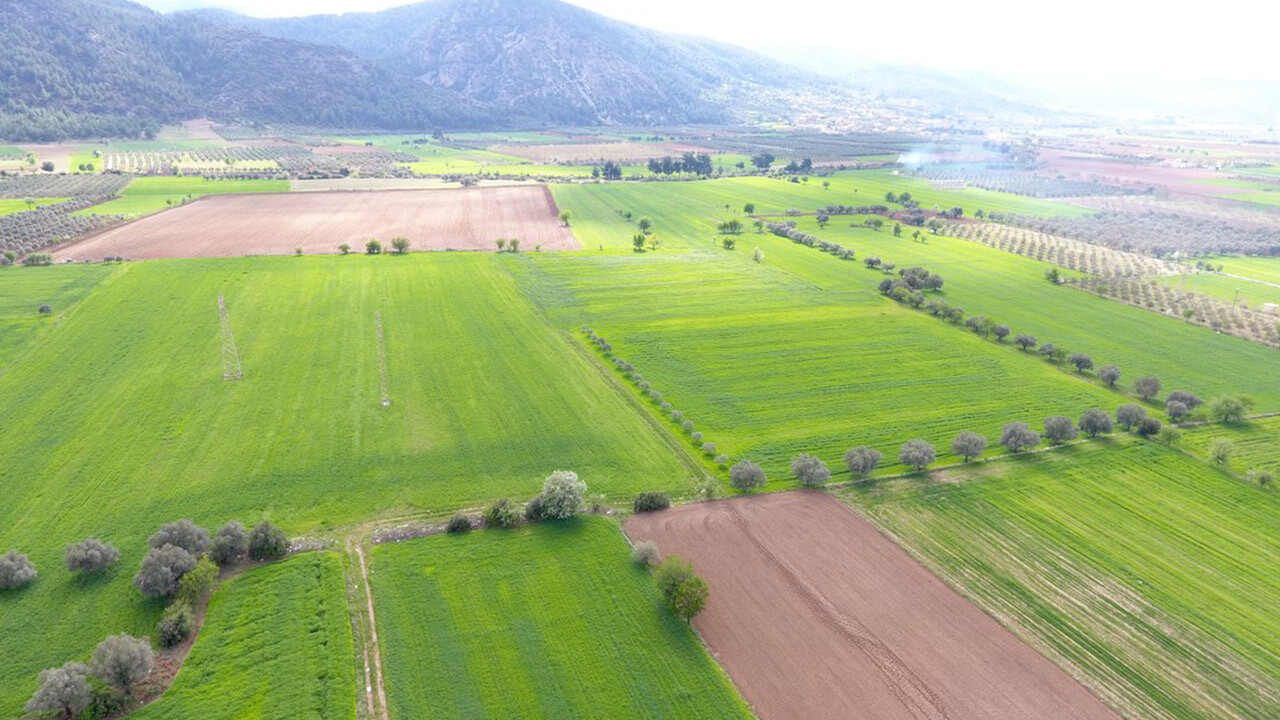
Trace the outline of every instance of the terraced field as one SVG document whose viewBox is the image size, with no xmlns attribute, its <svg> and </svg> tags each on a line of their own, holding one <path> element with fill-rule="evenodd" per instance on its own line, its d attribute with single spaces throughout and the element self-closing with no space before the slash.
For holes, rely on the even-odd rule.
<svg viewBox="0 0 1280 720">
<path fill-rule="evenodd" d="M 204 626 L 179 675 L 164 697 L 131 716 L 140 720 L 232 720 L 249 717 L 295 718 L 301 720 L 354 720 L 356 713 L 354 653 L 342 571 L 337 556 L 331 553 L 307 553 L 252 571 L 226 584 L 211 598 Z"/>
<path fill-rule="evenodd" d="M 375 547 L 372 560 L 372 576 L 392 718 L 601 718 L 751 718 L 746 706 L 690 629 L 662 606 L 651 578 L 629 560 L 629 547 L 615 524 L 604 518 L 586 517 L 510 531 L 492 530 L 435 537 Z"/>
<path fill-rule="evenodd" d="M 303 532 L 412 511 L 443 512 L 503 496 L 530 497 L 553 469 L 574 469 L 598 491 L 625 499 L 642 489 L 686 490 L 690 469 L 589 361 L 530 307 L 492 254 L 416 254 L 408 256 L 248 259 L 127 264 L 0 375 L 0 457 L 0 547 L 29 553 L 42 575 L 23 592 L 0 594 L 0 715 L 13 711 L 31 694 L 38 670 L 83 656 L 104 636 L 118 632 L 147 633 L 153 629 L 160 607 L 142 600 L 129 581 L 150 535 L 161 523 L 187 516 L 212 527 L 235 517 L 248 524 L 267 516 L 291 532 Z M 81 584 L 62 568 L 63 546 L 92 535 L 114 542 L 124 553 L 119 571 L 104 581 Z M 216 299 L 225 296 L 245 378 L 223 381 Z M 0 282 L 0 297 L 13 298 L 11 282 L 46 272 L 74 279 L 74 268 L 10 268 Z M 375 312 L 384 326 L 386 380 L 383 384 Z M 34 310 L 37 300 L 5 300 Z"/>
<path fill-rule="evenodd" d="M 1272 610 L 1280 600 L 1280 580 L 1274 572 L 1274 558 L 1280 554 L 1280 498 L 1160 446 L 1132 439 L 1115 439 L 1022 458 L 938 472 L 927 481 L 911 480 L 847 488 L 840 493 L 892 534 L 935 571 L 1035 645 L 1064 664 L 1123 715 L 1148 718 L 1259 718 L 1269 716 L 1280 703 L 1280 624 Z"/>
</svg>

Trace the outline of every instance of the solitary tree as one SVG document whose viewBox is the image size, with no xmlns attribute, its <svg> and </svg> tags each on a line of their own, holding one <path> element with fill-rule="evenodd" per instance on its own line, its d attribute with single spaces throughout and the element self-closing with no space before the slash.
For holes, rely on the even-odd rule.
<svg viewBox="0 0 1280 720">
<path fill-rule="evenodd" d="M 8 590 L 23 587 L 36 579 L 37 572 L 33 564 L 26 555 L 11 549 L 6 553 L 0 556 L 0 590 Z"/>
<path fill-rule="evenodd" d="M 1061 416 L 1052 416 L 1044 419 L 1044 437 L 1054 444 L 1061 444 L 1077 438 L 1078 430 L 1070 418 Z"/>
<path fill-rule="evenodd" d="M 1101 368 L 1098 373 L 1099 378 L 1109 386 L 1114 386 L 1117 381 L 1121 377 L 1121 373 L 1119 369 L 1116 365 L 1112 364 Z"/>
<path fill-rule="evenodd" d="M 218 530 L 213 539 L 209 553 L 212 560 L 220 566 L 224 567 L 234 564 L 244 557 L 248 551 L 248 539 L 246 531 L 243 525 L 236 521 L 231 521 Z"/>
<path fill-rule="evenodd" d="M 1015 342 L 1023 351 L 1027 351 L 1032 348 L 1036 347 L 1038 342 L 1036 336 L 1025 334 L 1020 334 L 1015 338 Z"/>
<path fill-rule="evenodd" d="M 819 458 L 802 452 L 791 461 L 790 470 L 803 486 L 819 486 L 824 485 L 830 481 L 831 473 L 825 464 Z"/>
<path fill-rule="evenodd" d="M 1208 450 L 1208 454 L 1211 461 L 1215 464 L 1220 465 L 1224 465 L 1230 460 L 1234 447 L 1231 441 L 1221 438 L 1216 438 L 1210 444 Z"/>
<path fill-rule="evenodd" d="M 92 674 L 103 682 L 128 696 L 137 682 L 149 675 L 154 665 L 154 654 L 148 638 L 135 638 L 126 634 L 107 637 L 94 650 L 90 666 Z"/>
<path fill-rule="evenodd" d="M 36 714 L 55 713 L 58 718 L 68 720 L 80 714 L 90 703 L 92 696 L 92 690 L 87 680 L 88 668 L 81 662 L 68 662 L 60 668 L 47 669 L 40 672 L 36 692 L 25 705 L 26 712 Z"/>
<path fill-rule="evenodd" d="M 751 215 L 755 213 L 756 207 L 754 203 L 749 202 L 744 204 L 743 209 L 744 214 Z"/>
<path fill-rule="evenodd" d="M 1068 358 L 1069 362 L 1077 367 L 1078 372 L 1082 373 L 1087 370 L 1092 368 L 1094 365 L 1092 358 L 1088 355 L 1080 353 L 1074 353 Z"/>
<path fill-rule="evenodd" d="M 541 496 L 541 514 L 544 519 L 566 519 L 574 516 L 581 507 L 587 486 L 576 474 L 570 471 L 557 470 L 545 479 Z"/>
<path fill-rule="evenodd" d="M 917 472 L 921 471 L 936 460 L 936 450 L 932 445 L 921 439 L 915 439 L 904 443 L 900 450 L 899 460 L 904 465 L 914 467 Z"/>
<path fill-rule="evenodd" d="M 844 460 L 852 476 L 857 477 L 865 477 L 875 470 L 881 459 L 881 452 L 864 446 L 857 446 L 852 448 L 845 453 Z"/>
<path fill-rule="evenodd" d="M 1134 389 L 1144 400 L 1148 400 L 1155 396 L 1160 392 L 1161 384 L 1159 378 L 1149 376 L 1137 378 L 1134 382 Z"/>
<path fill-rule="evenodd" d="M 1084 432 L 1091 437 L 1112 432 L 1112 422 L 1110 416 L 1101 410 L 1097 409 L 1089 409 L 1081 417 L 1078 423 L 1080 430 Z"/>
<path fill-rule="evenodd" d="M 1126 431 L 1146 417 L 1146 412 L 1142 407 L 1135 404 L 1125 404 L 1116 409 L 1116 420 Z"/>
<path fill-rule="evenodd" d="M 289 542 L 283 531 L 264 519 L 250 531 L 248 550 L 249 557 L 254 560 L 270 560 L 282 557 L 288 552 Z"/>
<path fill-rule="evenodd" d="M 73 572 L 80 572 L 87 575 L 101 573 L 119 560 L 120 555 L 119 550 L 112 545 L 95 538 L 89 538 L 81 542 L 69 545 L 65 548 L 64 557 L 67 568 Z"/>
<path fill-rule="evenodd" d="M 1019 453 L 1041 443 L 1039 434 L 1031 430 L 1026 423 L 1015 422 L 1006 424 L 1002 429 L 1000 443 L 1012 453 Z"/>
<path fill-rule="evenodd" d="M 1059 351 L 1057 347 L 1054 343 L 1046 343 L 1041 345 L 1038 352 L 1051 360 L 1056 359 Z"/>
<path fill-rule="evenodd" d="M 185 549 L 174 545 L 165 545 L 150 550 L 145 557 L 139 570 L 134 579 L 135 586 L 147 597 L 166 597 L 172 595 L 178 591 L 181 577 L 195 568 L 198 560 Z"/>
<path fill-rule="evenodd" d="M 730 470 L 730 482 L 732 487 L 739 490 L 749 490 L 763 486 L 767 481 L 767 476 L 760 466 L 748 460 L 744 460 L 734 464 Z"/>
<path fill-rule="evenodd" d="M 966 430 L 958 433 L 951 445 L 952 454 L 962 456 L 964 462 L 968 462 L 971 458 L 981 456 L 985 451 L 988 442 L 985 437 L 973 431 Z"/>
<path fill-rule="evenodd" d="M 1252 404 L 1252 400 L 1246 397 L 1226 396 L 1214 400 L 1210 407 L 1210 414 L 1216 419 L 1222 422 L 1238 423 L 1244 420 Z"/>
</svg>

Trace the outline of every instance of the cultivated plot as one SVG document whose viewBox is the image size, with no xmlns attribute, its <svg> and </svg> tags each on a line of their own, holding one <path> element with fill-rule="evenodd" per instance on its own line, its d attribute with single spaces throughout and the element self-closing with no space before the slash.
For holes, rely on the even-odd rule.
<svg viewBox="0 0 1280 720">
<path fill-rule="evenodd" d="M 694 623 L 757 713 L 768 720 L 859 718 L 870 720 L 936 718 L 1114 718 L 1118 717 L 1072 678 L 928 572 L 869 523 L 833 498 L 816 492 L 795 492 L 692 505 L 630 518 L 626 527 L 633 538 L 655 541 L 663 554 L 689 558 L 711 587 L 710 601 Z"/>
<path fill-rule="evenodd" d="M 598 718 L 602 720 L 750 718 L 747 708 L 689 628 L 662 606 L 650 576 L 630 561 L 628 545 L 612 521 L 597 517 L 582 518 L 509 530 L 494 529 L 379 546 L 373 552 L 372 578 L 390 707 L 395 720 L 422 718 Z"/>
<path fill-rule="evenodd" d="M 495 250 L 497 238 L 519 238 L 524 249 L 556 250 L 578 247 L 569 229 L 559 221 L 555 203 L 546 187 L 522 186 L 447 190 L 240 195 L 206 197 L 157 216 L 117 228 L 58 251 L 58 260 L 99 259 L 120 254 L 131 259 L 217 257 L 249 255 L 290 254 L 300 247 L 306 254 L 335 253 L 344 242 L 359 253 L 369 239 L 378 238 L 388 248 L 392 237 L 403 236 L 418 250 Z"/>
</svg>

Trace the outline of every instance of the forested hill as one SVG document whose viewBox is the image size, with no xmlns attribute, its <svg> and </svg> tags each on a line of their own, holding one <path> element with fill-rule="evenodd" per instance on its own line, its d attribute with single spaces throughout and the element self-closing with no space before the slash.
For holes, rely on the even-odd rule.
<svg viewBox="0 0 1280 720">
<path fill-rule="evenodd" d="M 416 81 L 343 49 L 268 36 L 184 14 L 166 16 L 125 0 L 0 0 L 0 129 L 0 137 L 9 140 L 54 140 L 101 135 L 136 135 L 168 121 L 205 115 L 314 125 L 383 127 L 393 129 L 484 127 L 496 121 L 486 109 L 455 92 Z"/>
</svg>

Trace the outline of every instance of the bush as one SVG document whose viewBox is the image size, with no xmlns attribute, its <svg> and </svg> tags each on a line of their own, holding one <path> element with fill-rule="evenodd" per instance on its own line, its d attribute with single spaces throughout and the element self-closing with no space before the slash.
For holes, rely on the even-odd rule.
<svg viewBox="0 0 1280 720">
<path fill-rule="evenodd" d="M 348 243 L 343 243 L 338 246 L 339 251 L 341 255 L 346 255 L 350 253 L 351 247 Z"/>
<path fill-rule="evenodd" d="M 1213 463 L 1221 466 L 1226 464 L 1230 459 L 1234 446 L 1231 441 L 1221 438 L 1217 438 L 1212 441 L 1209 446 L 1208 451 L 1209 458 Z"/>
<path fill-rule="evenodd" d="M 195 616 L 191 606 L 186 600 L 177 600 L 168 606 L 163 613 L 157 625 L 157 636 L 162 648 L 170 648 L 180 643 L 188 637 L 195 624 Z"/>
<path fill-rule="evenodd" d="M 170 545 L 178 547 L 197 557 L 204 553 L 211 543 L 209 532 L 205 529 L 196 525 L 190 519 L 184 519 L 166 524 L 149 539 L 150 548 L 159 548 L 165 545 Z"/>
<path fill-rule="evenodd" d="M 748 460 L 744 460 L 735 464 L 730 470 L 730 485 L 739 490 L 749 490 L 763 486 L 767 481 L 767 476 L 760 466 Z"/>
<path fill-rule="evenodd" d="M 715 456 L 717 451 L 716 445 L 712 442 L 704 442 L 701 446 L 701 450 L 705 455 L 710 456 Z"/>
<path fill-rule="evenodd" d="M 1160 421 L 1153 417 L 1143 417 L 1137 424 L 1136 430 L 1137 434 L 1145 438 L 1150 438 L 1156 435 L 1161 431 L 1162 425 Z"/>
<path fill-rule="evenodd" d="M 540 494 L 542 517 L 546 519 L 565 519 L 575 516 L 581 507 L 587 486 L 575 473 L 568 471 L 556 471 L 545 479 L 542 493 Z"/>
<path fill-rule="evenodd" d="M 209 552 L 211 559 L 221 567 L 225 567 L 235 564 L 248 554 L 248 536 L 242 524 L 236 521 L 231 521 L 218 530 L 213 539 Z"/>
<path fill-rule="evenodd" d="M 378 240 L 374 239 L 367 242 L 365 248 L 366 254 L 371 255 L 381 254 L 382 250 L 382 245 Z"/>
<path fill-rule="evenodd" d="M 802 485 L 813 487 L 824 485 L 830 481 L 831 473 L 825 464 L 819 458 L 802 452 L 792 460 L 790 466 L 791 472 Z"/>
<path fill-rule="evenodd" d="M 675 422 L 682 422 L 683 418 L 683 412 L 679 410 L 671 410 L 671 419 Z"/>
<path fill-rule="evenodd" d="M 917 472 L 921 471 L 936 460 L 936 450 L 932 445 L 921 439 L 915 439 L 903 444 L 900 450 L 899 460 L 903 464 L 914 468 Z"/>
<path fill-rule="evenodd" d="M 667 509 L 671 503 L 668 493 L 657 491 L 646 491 L 637 495 L 633 503 L 633 508 L 634 512 L 639 513 L 657 511 Z"/>
<path fill-rule="evenodd" d="M 89 538 L 83 541 L 67 546 L 64 552 L 65 563 L 68 569 L 73 572 L 79 572 L 87 575 L 101 573 L 119 561 L 120 551 L 112 545 L 95 538 Z"/>
<path fill-rule="evenodd" d="M 721 468 L 723 468 L 727 466 L 729 458 L 726 454 L 717 454 L 714 459 L 715 464 Z"/>
<path fill-rule="evenodd" d="M 134 684 L 148 675 L 154 666 L 154 654 L 148 638 L 135 638 L 125 634 L 107 637 L 95 648 L 90 665 L 92 674 L 100 680 L 123 693 L 129 695 Z"/>
<path fill-rule="evenodd" d="M 88 668 L 81 662 L 68 662 L 60 668 L 53 668 L 41 671 L 38 678 L 38 688 L 25 705 L 26 712 L 34 714 L 57 713 L 59 717 L 66 718 L 75 717 L 89 706 L 92 699 L 92 690 L 88 681 Z"/>
<path fill-rule="evenodd" d="M 851 474 L 855 477 L 865 477 L 875 470 L 881 459 L 881 452 L 864 446 L 856 446 L 846 452 L 844 460 Z"/>
<path fill-rule="evenodd" d="M 41 304 L 38 308 L 38 313 L 41 315 L 50 315 L 52 312 L 52 308 L 50 304 L 44 303 L 46 304 Z"/>
<path fill-rule="evenodd" d="M 531 499 L 525 506 L 523 512 L 523 519 L 527 522 L 531 522 L 536 523 L 548 518 L 546 515 L 546 510 L 545 503 L 540 495 Z"/>
<path fill-rule="evenodd" d="M 218 566 L 206 557 L 199 560 L 195 568 L 185 574 L 179 579 L 177 597 L 178 601 L 187 603 L 193 606 L 197 604 L 211 592 L 218 578 L 219 573 Z"/>
<path fill-rule="evenodd" d="M 178 591 L 181 577 L 195 568 L 198 560 L 183 548 L 172 545 L 165 545 L 158 548 L 152 548 L 143 559 L 140 569 L 134 578 L 134 583 L 141 593 L 148 597 L 166 597 L 172 595 Z"/>
<path fill-rule="evenodd" d="M 1109 415 L 1101 410 L 1097 409 L 1089 409 L 1081 417 L 1078 424 L 1080 429 L 1091 437 L 1112 432 L 1112 422 Z"/>
<path fill-rule="evenodd" d="M 484 517 L 486 527 L 512 528 L 518 524 L 521 516 L 518 508 L 505 497 L 497 501 L 487 509 Z"/>
<path fill-rule="evenodd" d="M 694 423 L 690 420 L 684 420 L 682 424 L 682 428 L 685 433 L 691 433 L 694 428 Z"/>
<path fill-rule="evenodd" d="M 469 517 L 461 513 L 456 513 L 451 517 L 446 526 L 446 532 L 451 533 L 463 533 L 472 530 L 472 523 Z"/>
<path fill-rule="evenodd" d="M 1044 419 L 1044 437 L 1054 444 L 1061 444 L 1075 439 L 1078 434 L 1078 430 L 1069 418 L 1060 416 L 1052 416 Z"/>
<path fill-rule="evenodd" d="M 1158 441 L 1171 446 L 1180 441 L 1183 433 L 1177 428 L 1173 426 L 1166 426 L 1161 429 L 1156 437 Z"/>
<path fill-rule="evenodd" d="M 647 541 L 642 541 L 635 544 L 632 549 L 631 555 L 633 562 L 646 568 L 654 566 L 658 562 L 659 554 L 656 546 L 653 542 Z"/>
<path fill-rule="evenodd" d="M 1135 404 L 1125 404 L 1116 409 L 1116 415 L 1117 424 L 1121 425 L 1126 431 L 1146 417 L 1146 411 L 1141 407 Z"/>
<path fill-rule="evenodd" d="M 1210 413 L 1217 421 L 1234 423 L 1244 421 L 1252 405 L 1251 399 L 1243 397 L 1229 397 L 1215 399 L 1210 407 Z"/>
<path fill-rule="evenodd" d="M 965 430 L 958 433 L 951 446 L 952 454 L 961 456 L 966 463 L 972 458 L 981 456 L 986 451 L 987 439 L 974 431 Z"/>
<path fill-rule="evenodd" d="M 251 530 L 249 537 L 248 553 L 250 558 L 257 561 L 274 560 L 282 557 L 288 552 L 289 542 L 283 531 L 264 519 Z"/>
<path fill-rule="evenodd" d="M 695 431 L 690 434 L 691 441 L 696 444 L 701 442 L 703 438 L 703 433 L 699 431 Z"/>
<path fill-rule="evenodd" d="M 34 581 L 38 574 L 33 564 L 27 556 L 12 549 L 0 557 L 0 590 L 8 590 L 22 587 Z"/>
</svg>

